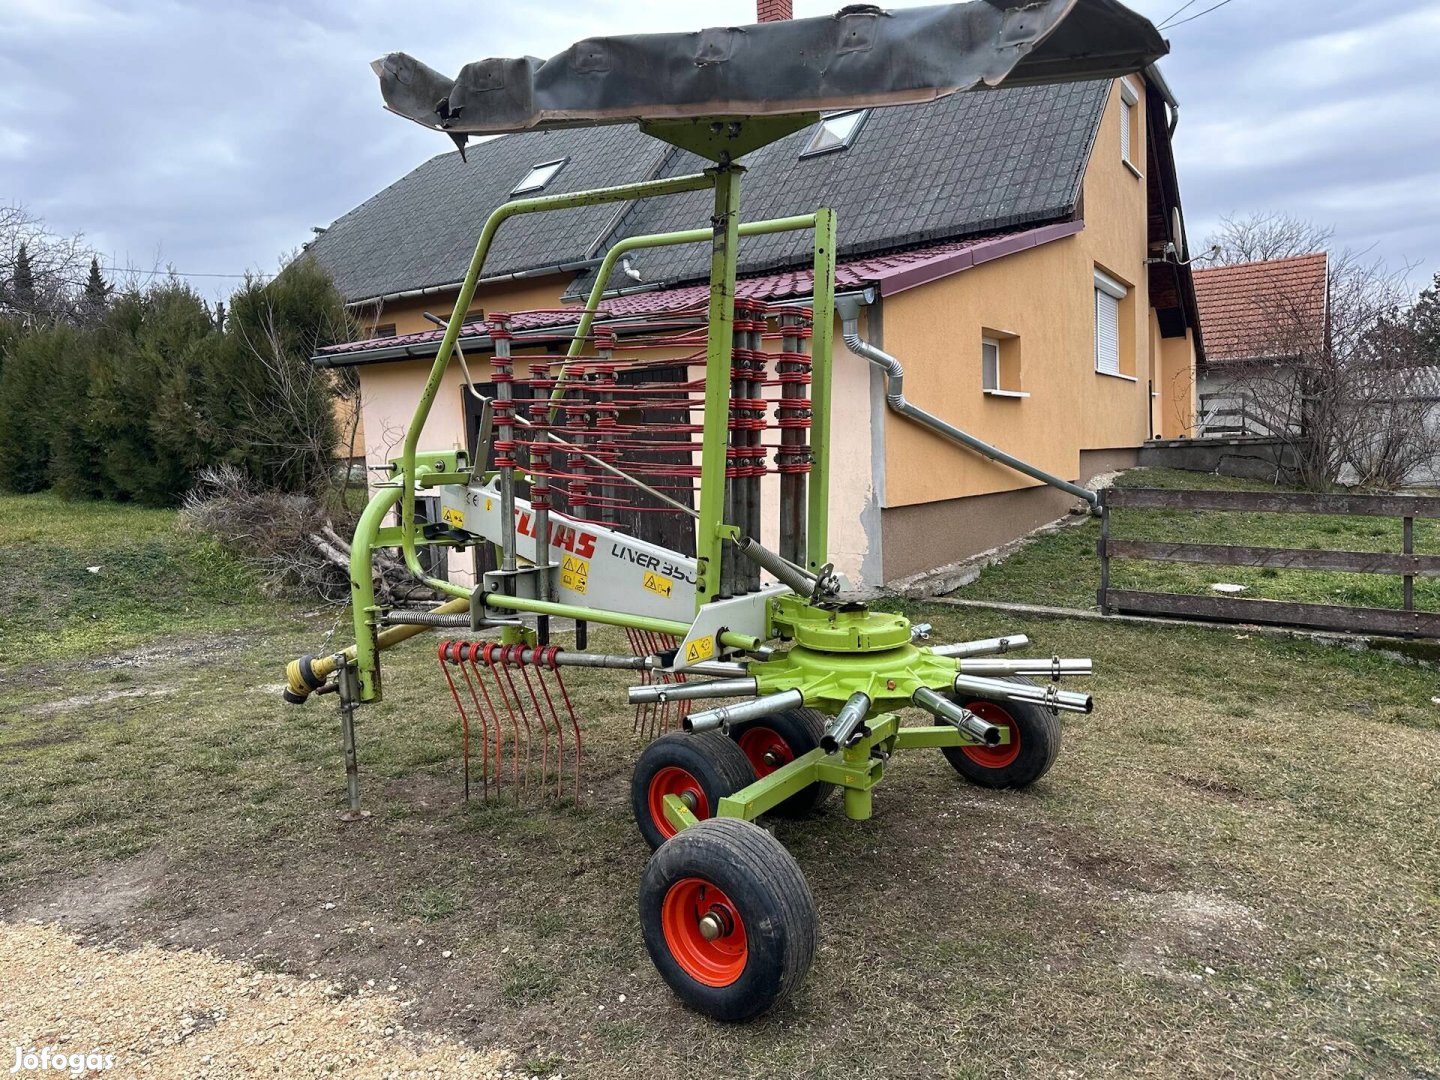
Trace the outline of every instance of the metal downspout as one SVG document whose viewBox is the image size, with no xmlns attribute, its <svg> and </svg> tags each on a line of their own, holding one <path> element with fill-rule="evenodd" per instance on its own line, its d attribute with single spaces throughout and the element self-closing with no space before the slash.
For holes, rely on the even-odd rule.
<svg viewBox="0 0 1440 1080">
<path fill-rule="evenodd" d="M 860 338 L 858 332 L 858 304 L 853 302 L 842 307 L 842 339 L 850 350 L 881 369 L 886 379 L 886 400 L 889 408 L 924 427 L 1023 474 L 1082 499 L 1094 509 L 1100 504 L 1097 493 L 1049 473 L 975 437 L 909 402 L 903 394 L 903 367 L 897 359 Z"/>
</svg>

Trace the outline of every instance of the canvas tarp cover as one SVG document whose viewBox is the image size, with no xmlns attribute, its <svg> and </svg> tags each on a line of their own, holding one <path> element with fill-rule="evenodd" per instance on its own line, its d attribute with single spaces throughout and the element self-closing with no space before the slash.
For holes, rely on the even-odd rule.
<svg viewBox="0 0 1440 1080">
<path fill-rule="evenodd" d="M 456 137 L 531 129 L 681 118 L 775 115 L 928 101 L 959 91 L 1017 85 L 1111 78 L 1137 71 L 1164 55 L 1168 47 L 1150 22 L 1113 0 L 973 0 L 963 3 L 889 11 L 866 5 L 847 7 L 836 15 L 689 32 L 590 38 L 551 58 L 488 59 L 467 64 L 454 80 L 399 52 L 374 62 L 386 106 L 398 114 Z"/>
</svg>

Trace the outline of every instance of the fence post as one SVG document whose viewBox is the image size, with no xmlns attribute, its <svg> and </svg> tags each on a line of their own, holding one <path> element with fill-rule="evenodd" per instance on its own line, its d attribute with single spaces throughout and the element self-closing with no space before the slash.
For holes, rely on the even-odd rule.
<svg viewBox="0 0 1440 1080">
<path fill-rule="evenodd" d="M 1100 564 L 1100 579 L 1097 599 L 1101 614 L 1109 614 L 1107 599 L 1109 580 L 1109 561 L 1108 544 L 1110 521 L 1110 509 L 1108 503 L 1108 489 L 1103 489 L 1099 492 L 1101 515 L 1101 525 L 1097 548 Z"/>
<path fill-rule="evenodd" d="M 1403 610 L 1408 611 L 1414 611 L 1414 574 L 1404 574 L 1403 579 Z M 1403 520 L 1403 554 L 1412 556 L 1414 552 L 1413 533 L 1414 517 L 1406 516 Z"/>
</svg>

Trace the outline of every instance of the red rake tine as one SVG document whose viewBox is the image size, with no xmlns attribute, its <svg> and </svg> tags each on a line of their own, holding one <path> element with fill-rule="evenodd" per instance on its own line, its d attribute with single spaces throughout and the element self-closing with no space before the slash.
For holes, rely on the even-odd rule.
<svg viewBox="0 0 1440 1080">
<path fill-rule="evenodd" d="M 490 777 L 489 731 L 489 717 L 494 717 L 498 732 L 499 718 L 476 666 L 476 655 L 480 645 L 472 642 L 468 646 L 468 658 L 464 655 L 466 646 L 462 645 L 456 654 L 460 659 L 460 666 L 475 704 L 476 712 L 481 721 L 482 769 L 482 781 L 484 797 L 488 802 Z M 480 693 L 484 695 L 486 708 L 481 709 L 477 687 Z M 472 667 L 474 671 L 473 679 L 471 671 Z"/>
<path fill-rule="evenodd" d="M 514 658 L 515 650 L 523 648 L 523 646 L 502 646 L 500 650 L 499 670 L 503 673 L 514 703 L 512 715 L 517 714 L 524 725 L 524 751 L 525 763 L 520 785 L 523 791 L 527 791 L 532 759 L 531 742 L 532 731 L 529 716 L 518 693 L 510 668 L 511 664 L 516 662 Z M 518 742 L 519 736 L 519 726 L 516 730 L 517 746 L 517 769 L 519 754 Z"/>
<path fill-rule="evenodd" d="M 552 648 L 550 659 L 551 666 L 566 709 L 572 729 L 575 752 L 575 795 L 576 805 L 580 806 L 582 785 L 581 776 L 582 749 L 581 734 L 575 711 L 559 668 L 555 661 L 555 653 L 559 651 Z"/>
<path fill-rule="evenodd" d="M 524 650 L 522 646 L 516 646 L 516 663 L 531 699 L 542 730 L 542 760 L 541 783 L 542 791 L 547 782 L 548 765 L 549 728 L 545 720 L 545 715 L 534 687 L 529 672 L 531 665 L 524 662 Z M 527 754 L 527 769 L 529 761 Z"/>
<path fill-rule="evenodd" d="M 458 709 L 462 726 L 462 754 L 464 765 L 464 799 L 468 803 L 470 795 L 469 746 L 469 717 L 449 669 L 449 653 L 453 644 L 458 649 L 459 644 L 446 640 L 439 645 L 437 652 L 440 665 Z"/>
<path fill-rule="evenodd" d="M 490 642 L 484 646 L 483 656 L 489 668 L 499 696 L 504 703 L 511 722 L 512 734 L 512 746 L 514 760 L 512 764 L 512 785 L 518 789 L 520 785 L 519 760 L 519 722 L 512 702 L 501 679 L 499 653 L 503 648 Z M 498 724 L 496 744 L 498 770 L 501 754 L 501 737 Z"/>
<path fill-rule="evenodd" d="M 532 654 L 537 681 L 545 700 L 546 708 L 554 722 L 557 742 L 557 771 L 556 775 L 557 787 L 557 799 L 562 797 L 563 785 L 563 755 L 564 747 L 561 723 L 548 687 L 545 676 L 547 663 L 552 671 L 555 670 L 554 657 L 558 650 L 554 646 L 546 649 L 536 649 Z M 544 723 L 542 711 L 542 724 Z"/>
</svg>

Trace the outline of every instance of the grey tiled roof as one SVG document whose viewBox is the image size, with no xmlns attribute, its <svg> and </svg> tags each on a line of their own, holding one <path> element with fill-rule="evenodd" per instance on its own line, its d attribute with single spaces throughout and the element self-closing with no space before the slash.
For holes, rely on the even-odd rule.
<svg viewBox="0 0 1440 1080">
<path fill-rule="evenodd" d="M 509 135 L 469 146 L 467 163 L 454 151 L 434 157 L 337 220 L 307 248 L 332 274 L 341 292 L 351 301 L 461 281 L 487 216 L 507 198 L 535 164 L 568 157 L 569 162 L 545 189 L 546 194 L 584 190 L 646 179 L 659 166 L 665 146 L 627 125 Z M 486 276 L 534 269 L 586 258 L 616 218 L 615 204 L 525 216 L 501 227 L 483 271 Z"/>
<path fill-rule="evenodd" d="M 1058 219 L 1072 215 L 1109 85 L 1104 81 L 959 94 L 928 104 L 875 109 L 850 149 L 801 160 L 810 131 L 800 132 L 750 154 L 740 200 L 743 220 L 786 216 L 828 205 L 837 211 L 841 256 L 851 256 Z M 626 125 L 506 136 L 471 147 L 469 165 L 452 152 L 433 159 L 334 223 L 310 248 L 351 300 L 454 282 L 462 277 L 482 221 L 535 163 L 567 156 L 572 159 L 546 193 L 631 182 L 655 174 L 665 147 Z M 632 204 L 619 212 L 612 206 L 540 215 L 507 223 L 485 267 L 485 275 L 509 273 L 592 257 L 622 236 L 703 227 L 712 213 L 708 191 Z M 696 280 L 707 273 L 708 249 L 701 245 L 639 252 L 633 262 L 647 282 Z M 809 234 L 781 234 L 745 240 L 740 251 L 740 270 L 754 272 L 809 262 Z M 699 171 L 706 163 L 676 150 L 663 163 L 662 176 Z M 571 293 L 589 287 L 583 274 Z M 636 283 L 617 277 L 611 287 Z"/>
</svg>

